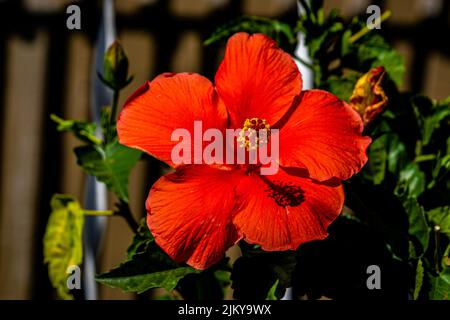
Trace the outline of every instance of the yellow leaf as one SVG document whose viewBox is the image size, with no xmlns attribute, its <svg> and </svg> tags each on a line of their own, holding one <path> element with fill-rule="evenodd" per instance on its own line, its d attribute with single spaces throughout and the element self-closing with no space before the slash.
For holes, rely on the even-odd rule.
<svg viewBox="0 0 450 320">
<path fill-rule="evenodd" d="M 48 263 L 49 278 L 58 295 L 62 299 L 73 299 L 73 297 L 69 292 L 67 281 L 68 274 L 66 272 L 70 266 L 81 264 L 83 255 L 82 235 L 83 235 L 84 216 L 83 211 L 74 197 L 68 195 L 56 194 L 51 198 L 51 205 L 52 211 L 48 221 L 44 238 L 44 263 Z"/>
</svg>

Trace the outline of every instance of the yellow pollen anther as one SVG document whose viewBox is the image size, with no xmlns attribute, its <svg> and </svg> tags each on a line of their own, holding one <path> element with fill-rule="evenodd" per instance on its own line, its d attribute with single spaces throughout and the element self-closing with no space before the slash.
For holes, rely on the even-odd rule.
<svg viewBox="0 0 450 320">
<path fill-rule="evenodd" d="M 252 118 L 250 119 L 246 119 L 237 139 L 240 144 L 240 147 L 244 147 L 248 150 L 254 150 L 258 147 L 267 144 L 270 133 L 270 126 L 265 119 Z"/>
</svg>

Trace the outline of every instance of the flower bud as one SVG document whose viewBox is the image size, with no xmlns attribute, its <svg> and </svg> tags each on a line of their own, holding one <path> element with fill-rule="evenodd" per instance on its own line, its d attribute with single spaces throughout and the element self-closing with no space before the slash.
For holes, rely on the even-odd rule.
<svg viewBox="0 0 450 320">
<path fill-rule="evenodd" d="M 114 89 L 120 89 L 124 87 L 127 83 L 127 79 L 129 63 L 125 52 L 122 47 L 118 41 L 114 41 L 114 42 L 107 50 L 104 56 L 103 67 L 103 79 L 108 85 Z"/>
<path fill-rule="evenodd" d="M 358 112 L 363 120 L 364 126 L 366 126 L 374 120 L 383 112 L 387 105 L 388 99 L 383 88 L 383 81 L 385 74 L 384 68 L 380 66 L 372 69 L 361 77 L 357 82 L 350 98 L 350 104 L 354 110 Z"/>
</svg>

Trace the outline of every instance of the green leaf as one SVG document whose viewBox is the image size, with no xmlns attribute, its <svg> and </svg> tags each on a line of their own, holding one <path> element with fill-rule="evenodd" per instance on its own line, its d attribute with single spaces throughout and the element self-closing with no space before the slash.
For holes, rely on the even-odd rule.
<svg viewBox="0 0 450 320">
<path fill-rule="evenodd" d="M 67 286 L 67 270 L 70 266 L 82 264 L 83 250 L 82 241 L 84 218 L 83 211 L 74 197 L 68 195 L 56 194 L 51 198 L 51 205 L 52 211 L 49 218 L 46 229 L 43 242 L 44 248 L 44 263 L 48 263 L 49 277 L 53 287 L 57 290 L 58 296 L 63 299 L 73 299 Z"/>
<path fill-rule="evenodd" d="M 96 129 L 96 125 L 95 123 L 79 121 L 75 120 L 65 120 L 59 117 L 54 114 L 51 114 L 50 118 L 58 124 L 57 130 L 61 132 L 70 132 L 74 134 L 78 139 L 89 144 L 95 145 L 99 145 L 103 142 L 95 136 Z"/>
<path fill-rule="evenodd" d="M 407 165 L 408 159 L 406 148 L 405 144 L 402 142 L 397 134 L 392 133 L 387 135 L 386 140 L 386 144 L 388 156 L 387 158 L 388 164 L 388 171 L 397 176 L 399 176 L 401 170 Z"/>
<path fill-rule="evenodd" d="M 450 171 L 450 151 L 447 151 L 448 154 L 444 155 L 446 156 L 440 157 L 438 158 L 439 164 L 436 170 L 436 174 L 433 174 L 433 178 L 436 179 L 440 178 L 449 171 Z M 441 170 L 441 169 L 445 169 L 444 170 L 440 176 Z"/>
<path fill-rule="evenodd" d="M 421 171 L 417 163 L 411 162 L 413 163 L 409 163 L 402 171 L 401 169 L 399 179 L 397 190 L 402 189 L 406 193 L 408 197 L 413 197 L 417 198 L 425 189 L 425 173 Z"/>
<path fill-rule="evenodd" d="M 381 123 L 380 128 L 379 128 L 382 132 L 389 131 L 375 139 L 373 141 L 368 150 L 368 154 L 369 160 L 368 164 L 364 170 L 364 175 L 369 177 L 369 179 L 373 181 L 374 184 L 382 184 L 385 178 L 388 171 L 389 172 L 398 177 L 400 175 L 400 171 L 408 164 L 408 157 L 405 145 L 396 133 L 390 131 L 391 130 L 386 123 Z"/>
<path fill-rule="evenodd" d="M 278 278 L 270 289 L 267 295 L 266 300 L 278 300 L 278 297 L 276 296 L 277 288 L 279 283 L 279 279 Z"/>
<path fill-rule="evenodd" d="M 412 102 L 415 113 L 422 135 L 422 142 L 423 146 L 427 146 L 431 141 L 433 137 L 433 133 L 442 125 L 443 121 L 450 117 L 450 97 L 446 99 L 439 101 L 434 101 L 429 98 L 424 96 L 418 95 L 413 98 Z"/>
<path fill-rule="evenodd" d="M 433 135 L 436 129 L 440 128 L 442 122 L 450 117 L 450 97 L 446 99 L 441 101 L 433 101 L 432 114 L 424 118 L 423 133 L 423 145 L 426 145 L 430 143 Z"/>
<path fill-rule="evenodd" d="M 428 247 L 430 234 L 430 229 L 428 225 L 423 207 L 418 203 L 416 198 L 407 198 L 403 204 L 406 212 L 408 216 L 409 227 L 408 231 L 411 237 L 416 241 L 413 243 L 415 251 L 410 258 L 420 258 L 424 254 Z"/>
<path fill-rule="evenodd" d="M 344 56 L 350 53 L 351 53 L 352 47 L 352 43 L 350 43 L 350 40 L 352 35 L 352 31 L 348 29 L 343 33 L 341 40 L 341 55 Z"/>
<path fill-rule="evenodd" d="M 230 276 L 231 276 L 231 272 L 228 270 L 219 270 L 221 269 L 214 271 L 214 275 L 217 280 L 220 284 L 221 287 L 224 288 L 228 287 L 231 283 Z"/>
<path fill-rule="evenodd" d="M 401 85 L 403 75 L 405 71 L 405 65 L 403 57 L 385 41 L 383 37 L 379 35 L 371 33 L 360 41 L 358 42 L 357 55 L 360 64 L 364 65 L 367 69 L 380 66 L 383 66 L 393 81 L 399 86 Z"/>
<path fill-rule="evenodd" d="M 439 108 L 438 108 L 433 115 L 424 119 L 424 125 L 422 129 L 423 135 L 423 144 L 424 146 L 429 144 L 431 140 L 433 134 L 435 130 L 436 129 L 440 127 L 441 122 L 445 119 L 450 116 L 450 106 L 443 106 Z"/>
<path fill-rule="evenodd" d="M 319 58 L 328 48 L 335 38 L 343 32 L 344 28 L 341 21 L 331 23 L 328 27 L 322 28 L 322 33 L 313 37 L 309 37 L 307 33 L 306 44 L 308 47 L 308 52 L 311 57 Z"/>
<path fill-rule="evenodd" d="M 450 206 L 447 206 L 443 207 L 439 207 L 431 210 L 427 212 L 427 213 L 429 220 L 440 227 L 440 231 L 444 233 L 448 236 L 450 237 Z"/>
<path fill-rule="evenodd" d="M 432 277 L 431 282 L 431 288 L 429 296 L 431 300 L 450 300 L 450 268 L 447 267 L 447 268 L 442 271 L 438 276 L 434 277 Z"/>
<path fill-rule="evenodd" d="M 122 145 L 116 140 L 104 146 L 82 146 L 74 149 L 77 159 L 77 163 L 89 174 L 96 177 L 100 181 L 106 184 L 109 190 L 113 192 L 123 201 L 128 202 L 128 180 L 130 172 L 137 162 L 141 154 L 138 150 L 132 149 Z"/>
<path fill-rule="evenodd" d="M 382 183 L 384 181 L 386 170 L 387 161 L 386 140 L 388 136 L 384 135 L 373 141 L 368 150 L 368 154 L 369 160 L 367 167 L 367 169 L 370 173 L 369 174 L 373 183 L 377 185 Z"/>
<path fill-rule="evenodd" d="M 448 172 L 450 169 L 450 153 L 448 153 L 448 154 L 441 158 L 440 161 L 441 168 L 443 168 Z M 447 152 L 449 152 L 448 150 Z M 438 177 L 437 175 L 436 177 Z"/>
<path fill-rule="evenodd" d="M 159 271 L 155 271 L 153 263 L 145 253 L 139 253 L 134 256 L 132 260 L 124 262 L 123 264 L 107 273 L 97 276 L 96 279 L 100 283 L 108 285 L 115 288 L 119 288 L 126 292 L 133 292 L 142 293 L 153 288 L 163 288 L 171 292 L 177 285 L 179 280 L 189 274 L 198 273 L 201 271 L 188 267 L 180 267 Z"/>
<path fill-rule="evenodd" d="M 177 285 L 180 280 L 189 274 L 199 273 L 201 271 L 185 266 L 181 266 L 176 263 L 160 249 L 154 240 L 146 225 L 145 219 L 143 219 L 137 233 L 134 237 L 132 243 L 127 251 L 127 260 L 117 267 L 106 273 L 97 276 L 96 280 L 101 283 L 115 288 L 119 288 L 126 292 L 134 292 L 141 293 L 153 288 L 163 288 L 171 292 Z"/>
<path fill-rule="evenodd" d="M 426 188 L 431 189 L 439 183 L 450 171 L 450 136 L 447 140 L 447 145 L 446 153 L 443 157 L 440 151 L 439 150 L 436 157 L 435 165 L 432 171 L 432 182 L 431 180 Z M 434 154 L 430 155 L 434 157 Z"/>
<path fill-rule="evenodd" d="M 265 34 L 275 40 L 278 44 L 281 47 L 288 51 L 292 51 L 294 49 L 297 42 L 297 37 L 289 25 L 285 23 L 272 19 L 262 17 L 248 16 L 242 16 L 216 29 L 208 39 L 204 41 L 205 46 L 228 38 L 232 35 L 238 32 L 259 33 Z"/>
<path fill-rule="evenodd" d="M 421 259 L 419 259 L 417 265 L 416 270 L 415 285 L 414 292 L 413 297 L 414 295 L 414 300 L 417 300 L 419 296 L 423 283 L 424 273 L 424 269 L 423 264 Z"/>
<path fill-rule="evenodd" d="M 442 266 L 442 270 L 445 270 L 446 268 L 450 268 L 450 243 L 448 244 L 443 256 L 441 266 Z"/>
<path fill-rule="evenodd" d="M 342 100 L 344 100 L 348 102 L 353 92 L 355 84 L 361 75 L 361 73 L 353 71 L 349 71 L 342 76 L 338 76 L 334 75 L 331 76 L 326 80 L 324 89 L 332 93 L 338 97 Z"/>
<path fill-rule="evenodd" d="M 146 252 L 148 247 L 153 244 L 154 240 L 146 223 L 146 219 L 144 218 L 141 222 L 138 229 L 137 233 L 134 235 L 133 240 L 130 246 L 128 247 L 127 252 L 127 258 L 131 260 L 133 256 L 138 253 Z"/>
</svg>

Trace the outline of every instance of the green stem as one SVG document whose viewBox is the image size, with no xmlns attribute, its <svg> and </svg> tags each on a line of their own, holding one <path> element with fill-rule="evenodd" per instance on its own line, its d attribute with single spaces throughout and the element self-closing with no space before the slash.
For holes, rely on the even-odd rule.
<svg viewBox="0 0 450 320">
<path fill-rule="evenodd" d="M 114 215 L 114 211 L 110 210 L 84 210 L 84 215 L 91 216 L 110 216 Z"/>
<path fill-rule="evenodd" d="M 435 251 L 434 255 L 436 272 L 440 273 L 440 256 L 439 252 L 440 248 L 440 231 L 441 229 L 439 225 L 435 225 L 434 227 L 435 245 Z"/>
<path fill-rule="evenodd" d="M 422 154 L 422 146 L 423 148 L 422 140 L 418 140 L 416 141 L 415 152 L 416 158 L 420 157 Z"/>
<path fill-rule="evenodd" d="M 136 233 L 137 233 L 139 226 L 132 214 L 129 204 L 121 200 L 119 204 L 117 205 L 118 209 L 117 211 L 109 210 L 84 210 L 83 212 L 85 216 L 120 216 L 124 218 L 129 226 L 135 234 Z"/>
<path fill-rule="evenodd" d="M 436 155 L 432 154 L 427 154 L 429 155 L 421 155 L 417 156 L 414 160 L 414 162 L 418 163 L 419 162 L 424 162 L 434 160 L 436 159 Z"/>
<path fill-rule="evenodd" d="M 126 220 L 126 221 L 129 226 L 135 234 L 138 232 L 139 225 L 134 218 L 128 203 L 122 200 L 120 200 L 120 201 L 117 205 L 118 209 L 119 210 L 114 213 L 121 216 Z"/>
<path fill-rule="evenodd" d="M 369 29 L 366 24 L 366 26 L 365 27 L 353 35 L 349 38 L 349 43 L 353 43 L 355 42 L 371 31 L 373 29 Z M 382 14 L 380 18 L 378 18 L 375 22 L 376 24 L 380 24 L 385 21 L 391 17 L 392 13 L 389 9 Z"/>
<path fill-rule="evenodd" d="M 105 137 L 106 142 L 108 142 L 113 139 L 111 138 L 114 136 L 113 132 L 113 128 L 116 123 L 116 116 L 118 104 L 119 96 L 119 89 L 113 89 L 113 96 L 111 106 L 111 111 L 110 118 L 108 126 L 107 135 L 107 137 Z"/>
<path fill-rule="evenodd" d="M 113 92 L 112 109 L 111 107 L 110 123 L 111 125 L 115 124 L 116 120 L 116 116 L 118 103 L 119 95 L 119 91 L 118 89 L 114 89 Z"/>
</svg>

